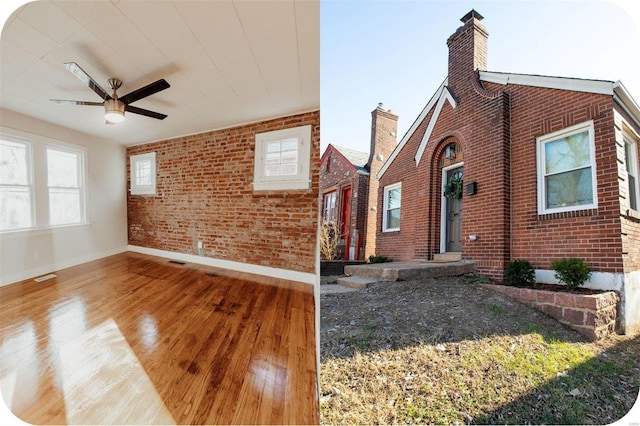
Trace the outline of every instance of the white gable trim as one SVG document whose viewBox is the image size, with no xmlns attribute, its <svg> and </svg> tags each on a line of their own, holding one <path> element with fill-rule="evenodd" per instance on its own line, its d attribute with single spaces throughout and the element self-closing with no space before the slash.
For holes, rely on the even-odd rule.
<svg viewBox="0 0 640 426">
<path fill-rule="evenodd" d="M 453 108 L 456 108 L 457 104 L 455 100 L 446 86 L 443 86 L 442 90 L 435 109 L 434 113 L 431 118 L 427 128 L 418 149 L 417 153 L 415 157 L 416 166 L 418 166 L 427 144 L 438 119 L 440 113 L 444 105 L 445 101 L 449 101 L 449 102 Z"/>
<path fill-rule="evenodd" d="M 640 105 L 635 101 L 627 90 L 621 82 L 617 81 L 613 87 L 614 99 L 625 111 L 635 121 L 636 125 L 640 126 Z"/>
<path fill-rule="evenodd" d="M 403 137 L 375 177 L 379 180 L 383 175 L 387 169 L 405 145 L 429 112 L 435 105 L 438 101 L 441 95 L 443 89 L 448 83 L 448 78 L 443 82 L 423 109 L 418 117 Z"/>
<path fill-rule="evenodd" d="M 610 81 L 579 79 L 573 78 L 555 77 L 535 75 L 502 73 L 498 72 L 479 71 L 481 81 L 489 82 L 504 85 L 512 84 L 556 89 L 601 94 L 612 95 L 613 91 L 614 83 Z"/>
</svg>

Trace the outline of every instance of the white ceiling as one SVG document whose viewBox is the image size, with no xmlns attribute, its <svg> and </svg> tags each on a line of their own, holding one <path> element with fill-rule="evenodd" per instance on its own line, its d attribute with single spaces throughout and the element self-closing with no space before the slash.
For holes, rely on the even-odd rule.
<svg viewBox="0 0 640 426">
<path fill-rule="evenodd" d="M 319 2 L 304 0 L 250 1 L 161 1 L 113 0 L 92 1 L 33 1 L 18 10 L 7 20 L 0 41 L 0 107 L 18 112 L 122 144 L 142 143 L 232 126 L 319 108 Z M 125 122 L 106 126 L 103 107 L 54 104 L 48 99 L 63 99 L 101 102 L 100 97 L 62 66 L 66 62 L 75 62 L 109 93 L 108 77 L 116 77 L 124 82 L 117 95 L 121 96 L 161 78 L 167 79 L 171 87 L 131 105 L 167 114 L 168 118 L 162 121 L 127 112 Z"/>
</svg>

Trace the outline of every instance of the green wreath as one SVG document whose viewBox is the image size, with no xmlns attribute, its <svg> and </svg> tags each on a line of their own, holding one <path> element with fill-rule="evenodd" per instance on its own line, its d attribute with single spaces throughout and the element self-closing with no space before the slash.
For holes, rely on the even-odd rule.
<svg viewBox="0 0 640 426">
<path fill-rule="evenodd" d="M 463 179 L 458 177 L 453 176 L 449 179 L 448 183 L 444 186 L 444 196 L 450 199 L 460 199 L 462 196 L 463 188 Z"/>
</svg>

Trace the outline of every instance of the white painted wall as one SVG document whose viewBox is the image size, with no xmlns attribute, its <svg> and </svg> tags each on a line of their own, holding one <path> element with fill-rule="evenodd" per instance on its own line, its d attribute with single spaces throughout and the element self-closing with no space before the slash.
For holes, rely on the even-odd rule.
<svg viewBox="0 0 640 426">
<path fill-rule="evenodd" d="M 6 233 L 0 233 L 0 285 L 4 285 L 127 250 L 126 170 L 126 156 L 125 147 L 112 142 L 91 136 L 11 111 L 2 109 L 0 113 L 0 127 L 7 129 L 12 129 L 75 144 L 86 148 L 87 196 L 86 206 L 89 225 Z"/>
</svg>

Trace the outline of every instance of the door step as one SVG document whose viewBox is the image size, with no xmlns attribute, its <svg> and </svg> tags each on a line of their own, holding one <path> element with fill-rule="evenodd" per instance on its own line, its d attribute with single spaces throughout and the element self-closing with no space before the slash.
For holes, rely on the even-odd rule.
<svg viewBox="0 0 640 426">
<path fill-rule="evenodd" d="M 451 262 L 456 262 L 462 260 L 462 258 L 461 253 L 457 252 L 450 252 L 446 253 L 434 254 L 434 262 L 444 262 L 442 263 Z"/>
<path fill-rule="evenodd" d="M 337 284 L 348 287 L 360 289 L 366 289 L 370 284 L 375 283 L 380 281 L 379 279 L 362 277 L 360 276 L 348 276 L 346 277 L 341 277 L 336 280 Z"/>
</svg>

